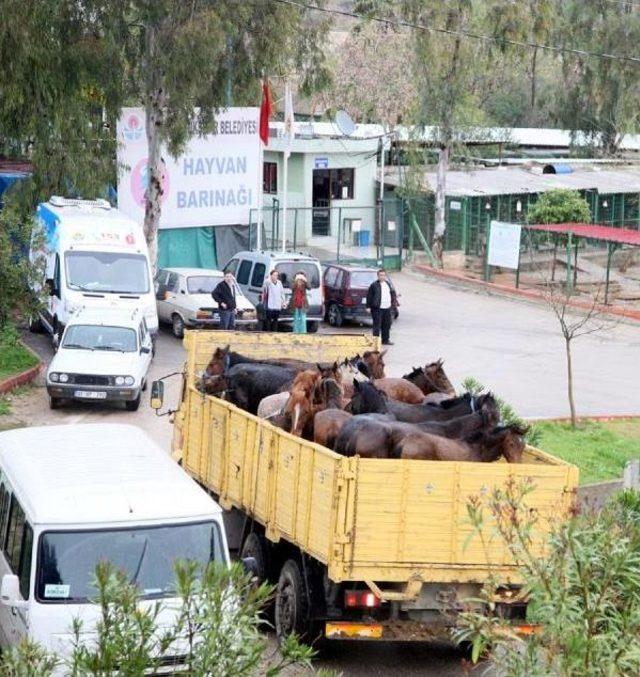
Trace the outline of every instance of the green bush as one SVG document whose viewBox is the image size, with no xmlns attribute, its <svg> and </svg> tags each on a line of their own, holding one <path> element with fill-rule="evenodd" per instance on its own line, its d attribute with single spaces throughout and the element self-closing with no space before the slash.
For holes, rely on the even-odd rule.
<svg viewBox="0 0 640 677">
<path fill-rule="evenodd" d="M 0 380 L 21 372 L 31 367 L 36 365 L 38 361 L 35 356 L 22 345 L 19 340 L 19 335 L 15 327 L 12 323 L 8 322 L 0 329 Z"/>
<path fill-rule="evenodd" d="M 73 650 L 71 656 L 64 660 L 28 640 L 3 653 L 0 659 L 0 674 L 12 677 L 49 677 L 56 668 L 74 676 L 95 675 L 123 675 L 137 677 L 155 673 L 162 655 L 178 655 L 182 657 L 179 672 L 194 677 L 214 677 L 266 675 L 274 677 L 293 664 L 309 668 L 314 652 L 294 637 L 287 638 L 276 656 L 265 656 L 266 642 L 260 631 L 263 623 L 260 612 L 272 594 L 274 588 L 266 584 L 256 586 L 238 563 L 230 568 L 213 562 L 204 569 L 192 562 L 184 561 L 176 563 L 176 595 L 179 599 L 172 625 L 159 625 L 158 618 L 164 607 L 163 602 L 140 604 L 138 587 L 128 581 L 126 574 L 106 562 L 97 566 L 95 574 L 96 602 L 100 609 L 100 617 L 90 642 L 85 641 L 87 630 L 79 619 L 73 621 Z"/>
<path fill-rule="evenodd" d="M 591 223 L 591 216 L 588 202 L 576 191 L 567 189 L 554 189 L 541 194 L 536 202 L 531 204 L 527 212 L 527 222 L 533 224 L 572 223 Z"/>
<path fill-rule="evenodd" d="M 640 650 L 637 639 L 640 634 L 640 495 L 636 492 L 625 492 L 613 499 L 601 513 L 578 516 L 553 530 L 546 556 L 542 560 L 536 556 L 531 537 L 533 521 L 524 504 L 525 489 L 493 496 L 491 512 L 499 532 L 520 564 L 529 598 L 527 621 L 538 625 L 538 632 L 524 639 L 516 635 L 509 623 L 495 615 L 472 612 L 463 614 L 461 626 L 455 634 L 457 640 L 472 642 L 474 660 L 487 651 L 493 663 L 492 674 L 507 677 L 559 675 L 563 676 L 640 675 Z M 479 529 L 487 518 L 476 504 L 470 507 L 471 520 Z M 491 612 L 493 589 L 489 586 L 482 595 L 487 609 Z"/>
</svg>

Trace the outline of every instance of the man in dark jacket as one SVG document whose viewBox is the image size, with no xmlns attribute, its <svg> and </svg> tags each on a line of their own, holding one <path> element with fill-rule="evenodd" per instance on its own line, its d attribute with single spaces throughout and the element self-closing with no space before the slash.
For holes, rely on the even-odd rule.
<svg viewBox="0 0 640 677">
<path fill-rule="evenodd" d="M 235 329 L 236 299 L 236 289 L 234 275 L 230 272 L 226 272 L 223 279 L 215 288 L 212 293 L 213 300 L 218 303 L 221 329 L 231 330 Z"/>
<path fill-rule="evenodd" d="M 373 322 L 373 336 L 382 336 L 382 341 L 383 345 L 393 345 L 389 338 L 392 316 L 392 310 L 397 304 L 396 291 L 387 278 L 386 272 L 383 268 L 377 271 L 377 280 L 370 285 L 367 293 L 366 306 L 370 309 Z"/>
</svg>

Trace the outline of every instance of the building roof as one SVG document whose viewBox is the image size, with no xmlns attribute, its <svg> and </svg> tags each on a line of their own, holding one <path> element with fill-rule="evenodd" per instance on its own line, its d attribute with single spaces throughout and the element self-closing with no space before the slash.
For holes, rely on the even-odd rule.
<svg viewBox="0 0 640 677">
<path fill-rule="evenodd" d="M 220 508 L 180 467 L 139 428 L 129 425 L 102 424 L 23 428 L 0 433 L 0 464 L 29 518 L 37 524 L 101 525 L 111 523 L 161 522 L 208 518 L 220 512 Z"/>
<path fill-rule="evenodd" d="M 539 224 L 525 226 L 529 229 L 550 232 L 568 234 L 570 233 L 579 237 L 636 246 L 640 246 L 640 231 L 630 229 L 605 226 L 591 224 L 569 223 L 561 224 Z"/>
<path fill-rule="evenodd" d="M 573 172 L 566 174 L 542 174 L 521 167 L 479 168 L 467 171 L 451 171 L 447 173 L 446 195 L 451 196 L 484 196 L 535 193 L 539 193 L 558 188 L 581 190 L 593 189 L 602 194 L 627 193 L 640 193 L 640 167 L 606 169 L 576 167 Z M 385 185 L 395 187 L 400 184 L 397 168 L 388 168 L 385 172 Z M 435 189 L 437 178 L 435 171 L 426 171 L 424 177 L 423 186 L 428 192 Z"/>
</svg>

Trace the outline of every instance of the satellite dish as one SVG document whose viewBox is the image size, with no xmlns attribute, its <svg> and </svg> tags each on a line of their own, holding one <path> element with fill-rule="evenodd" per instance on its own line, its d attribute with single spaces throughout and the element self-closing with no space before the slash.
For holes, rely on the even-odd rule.
<svg viewBox="0 0 640 677">
<path fill-rule="evenodd" d="M 339 110 L 336 114 L 335 119 L 335 123 L 341 132 L 346 136 L 350 136 L 356 131 L 356 126 L 353 120 L 349 114 L 344 110 Z"/>
</svg>

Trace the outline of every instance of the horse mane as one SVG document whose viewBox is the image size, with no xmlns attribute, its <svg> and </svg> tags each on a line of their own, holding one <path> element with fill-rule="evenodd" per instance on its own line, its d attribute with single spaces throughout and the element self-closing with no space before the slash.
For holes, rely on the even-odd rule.
<svg viewBox="0 0 640 677">
<path fill-rule="evenodd" d="M 403 376 L 402 378 L 407 380 L 411 380 L 411 378 L 416 376 L 420 374 L 425 375 L 423 370 L 422 367 L 414 367 L 411 372 Z"/>
<path fill-rule="evenodd" d="M 440 402 L 439 405 L 441 408 L 447 410 L 464 402 L 470 402 L 472 397 L 471 393 L 467 392 L 463 394 L 463 395 L 447 399 Z"/>
</svg>

